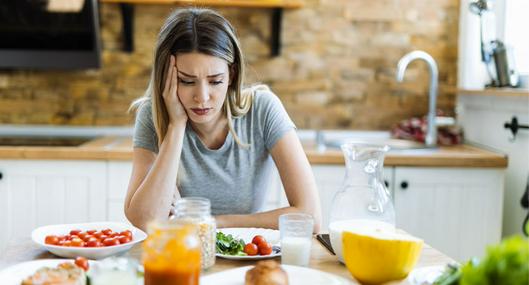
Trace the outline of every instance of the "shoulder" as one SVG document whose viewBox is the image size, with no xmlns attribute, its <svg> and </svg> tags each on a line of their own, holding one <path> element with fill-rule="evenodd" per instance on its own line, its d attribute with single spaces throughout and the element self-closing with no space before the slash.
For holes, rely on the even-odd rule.
<svg viewBox="0 0 529 285">
<path fill-rule="evenodd" d="M 136 101 L 133 105 L 133 109 L 134 108 L 136 112 L 136 119 L 143 122 L 151 120 L 152 122 L 152 103 L 150 99 L 148 98 L 149 99 L 144 99 L 140 101 Z"/>
<path fill-rule="evenodd" d="M 278 96 L 274 93 L 265 85 L 259 85 L 252 91 L 253 97 L 253 108 L 258 111 L 273 110 L 282 107 L 282 104 Z"/>
</svg>

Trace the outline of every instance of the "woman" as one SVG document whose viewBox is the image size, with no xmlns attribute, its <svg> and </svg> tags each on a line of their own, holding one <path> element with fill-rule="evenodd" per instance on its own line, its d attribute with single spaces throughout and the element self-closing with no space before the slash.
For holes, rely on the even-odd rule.
<svg viewBox="0 0 529 285">
<path fill-rule="evenodd" d="M 262 85 L 242 90 L 244 69 L 243 55 L 233 29 L 229 22 L 216 12 L 205 9 L 183 9 L 171 14 L 161 29 L 156 47 L 153 71 L 146 95 L 133 103 L 132 108 L 138 108 L 134 136 L 133 168 L 125 203 L 125 215 L 135 225 L 144 230 L 149 221 L 168 217 L 175 200 L 184 197 L 196 196 L 209 198 L 218 227 L 254 227 L 277 228 L 279 215 L 291 212 L 303 212 L 313 215 L 315 222 L 315 232 L 319 229 L 321 216 L 318 193 L 310 166 L 295 131 L 295 127 L 277 97 Z M 266 212 L 259 212 L 263 204 L 273 170 L 275 162 L 290 206 Z"/>
</svg>

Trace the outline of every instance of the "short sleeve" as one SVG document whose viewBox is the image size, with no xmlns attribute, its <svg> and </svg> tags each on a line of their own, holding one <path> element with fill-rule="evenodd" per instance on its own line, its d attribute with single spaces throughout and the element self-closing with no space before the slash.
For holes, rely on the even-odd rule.
<svg viewBox="0 0 529 285">
<path fill-rule="evenodd" d="M 133 142 L 133 147 L 140 147 L 149 150 L 153 152 L 158 153 L 158 149 L 157 138 L 154 125 L 152 119 L 151 102 L 147 101 L 140 105 L 137 111 L 134 129 Z"/>
<path fill-rule="evenodd" d="M 296 128 L 278 97 L 270 91 L 260 90 L 255 93 L 254 102 L 259 118 L 259 124 L 261 127 L 266 148 L 270 151 L 273 147 L 285 133 Z"/>
</svg>

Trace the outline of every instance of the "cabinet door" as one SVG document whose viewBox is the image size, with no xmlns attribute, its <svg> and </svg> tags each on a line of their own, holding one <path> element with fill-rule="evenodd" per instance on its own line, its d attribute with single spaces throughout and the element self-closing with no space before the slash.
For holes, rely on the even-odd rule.
<svg viewBox="0 0 529 285">
<path fill-rule="evenodd" d="M 433 168 L 416 168 L 396 167 L 395 172 L 395 194 L 394 198 L 396 211 L 397 226 L 414 235 L 423 239 L 427 243 L 460 262 L 474 256 L 482 256 L 487 244 L 499 242 L 501 234 L 502 206 L 503 196 L 503 171 L 494 169 Z"/>
<path fill-rule="evenodd" d="M 106 219 L 106 163 L 95 161 L 61 161 L 11 160 L 9 161 L 0 161 L 0 171 L 2 175 L 0 182 L 0 233 L 0 241 L 5 244 L 8 240 L 18 238 L 30 236 L 32 230 L 39 226 L 52 224 L 102 221 Z"/>
<path fill-rule="evenodd" d="M 108 221 L 123 222 L 129 223 L 124 213 L 124 203 L 132 170 L 132 161 L 109 161 L 108 164 Z"/>
</svg>

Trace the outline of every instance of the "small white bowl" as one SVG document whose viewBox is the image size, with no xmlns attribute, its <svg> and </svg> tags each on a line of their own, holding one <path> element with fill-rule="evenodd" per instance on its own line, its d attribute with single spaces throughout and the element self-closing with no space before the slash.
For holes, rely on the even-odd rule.
<svg viewBox="0 0 529 285">
<path fill-rule="evenodd" d="M 64 224 L 43 226 L 33 230 L 31 235 L 33 241 L 57 256 L 69 258 L 74 258 L 80 256 L 90 259 L 100 259 L 128 251 L 136 244 L 146 239 L 147 234 L 141 230 L 129 224 L 113 222 L 94 222 L 92 223 Z M 97 230 L 99 231 L 108 228 L 115 232 L 129 230 L 132 232 L 133 238 L 131 242 L 113 246 L 85 248 L 87 247 L 68 247 L 45 244 L 45 237 L 49 235 L 67 235 L 71 230 L 78 229 L 83 231 L 92 230 Z"/>
</svg>

